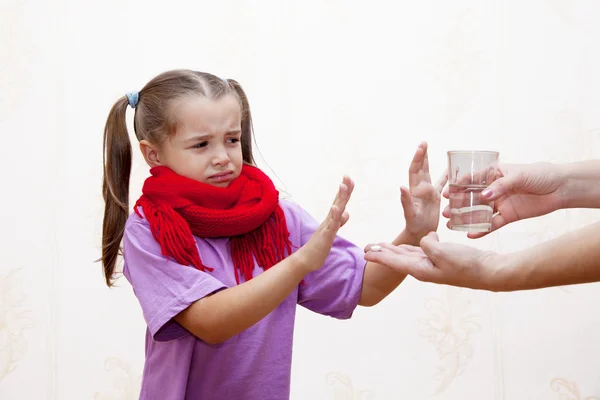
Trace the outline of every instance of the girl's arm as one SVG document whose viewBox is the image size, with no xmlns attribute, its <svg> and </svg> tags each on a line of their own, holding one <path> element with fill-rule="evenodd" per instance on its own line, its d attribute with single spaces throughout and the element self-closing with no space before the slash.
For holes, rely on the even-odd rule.
<svg viewBox="0 0 600 400">
<path fill-rule="evenodd" d="M 418 146 L 409 168 L 409 188 L 401 187 L 401 201 L 406 222 L 405 230 L 391 243 L 396 246 L 403 244 L 418 246 L 421 239 L 431 231 L 437 230 L 440 214 L 441 192 L 447 181 L 447 176 L 445 172 L 435 185 L 431 182 L 428 162 L 427 143 L 423 142 Z M 363 285 L 359 305 L 366 306 L 372 306 L 377 304 L 386 297 L 405 279 L 406 275 L 383 265 L 368 261 L 363 280 Z M 367 246 L 366 250 L 371 246 Z"/>
<path fill-rule="evenodd" d="M 363 286 L 359 302 L 359 305 L 369 307 L 376 305 L 400 285 L 407 275 L 399 272 L 386 266 L 369 261 L 366 265 L 363 280 Z M 404 231 L 391 243 L 395 246 L 403 244 L 418 245 L 419 241 L 416 237 L 415 239 L 408 231 Z"/>
<path fill-rule="evenodd" d="M 300 250 L 247 282 L 218 292 L 197 301 L 174 317 L 177 322 L 193 334 L 208 343 L 215 344 L 223 342 L 250 327 L 272 312 L 293 291 L 315 264 L 310 265 L 307 260 L 302 260 Z"/>
<path fill-rule="evenodd" d="M 221 343 L 254 325 L 270 313 L 289 296 L 307 274 L 322 267 L 330 251 L 339 228 L 347 222 L 348 216 L 345 209 L 354 186 L 349 178 L 345 177 L 330 211 L 327 217 L 304 246 L 288 257 L 251 280 L 234 287 L 226 289 L 200 299 L 174 317 L 177 322 L 197 337 L 211 344 Z"/>
</svg>

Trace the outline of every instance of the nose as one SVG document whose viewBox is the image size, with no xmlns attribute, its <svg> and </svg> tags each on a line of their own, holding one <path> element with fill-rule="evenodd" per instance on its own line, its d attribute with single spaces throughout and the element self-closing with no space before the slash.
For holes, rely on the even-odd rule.
<svg viewBox="0 0 600 400">
<path fill-rule="evenodd" d="M 225 166 L 230 162 L 230 158 L 226 150 L 227 149 L 221 148 L 217 150 L 213 156 L 212 160 L 212 164 L 215 166 Z"/>
</svg>

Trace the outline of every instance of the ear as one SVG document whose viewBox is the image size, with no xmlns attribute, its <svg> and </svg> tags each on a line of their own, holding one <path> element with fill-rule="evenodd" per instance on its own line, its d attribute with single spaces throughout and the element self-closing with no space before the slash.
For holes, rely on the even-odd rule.
<svg viewBox="0 0 600 400">
<path fill-rule="evenodd" d="M 146 162 L 151 168 L 162 165 L 160 160 L 160 156 L 158 147 L 151 143 L 146 140 L 141 140 L 139 144 L 140 145 L 140 149 Z"/>
</svg>

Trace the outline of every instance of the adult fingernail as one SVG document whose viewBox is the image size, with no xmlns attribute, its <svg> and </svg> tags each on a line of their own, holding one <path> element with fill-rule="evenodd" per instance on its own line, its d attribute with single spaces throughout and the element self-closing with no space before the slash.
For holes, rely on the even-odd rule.
<svg viewBox="0 0 600 400">
<path fill-rule="evenodd" d="M 488 198 L 492 196 L 492 191 L 488 189 L 484 189 L 481 193 L 482 196 Z"/>
<path fill-rule="evenodd" d="M 372 247 L 371 245 L 370 251 L 377 252 L 381 251 L 382 249 L 380 245 L 373 245 Z"/>
</svg>

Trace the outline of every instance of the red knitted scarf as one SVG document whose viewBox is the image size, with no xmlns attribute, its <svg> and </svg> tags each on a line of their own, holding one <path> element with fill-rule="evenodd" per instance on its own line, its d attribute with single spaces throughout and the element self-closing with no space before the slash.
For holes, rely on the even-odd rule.
<svg viewBox="0 0 600 400">
<path fill-rule="evenodd" d="M 152 234 L 160 245 L 163 255 L 172 257 L 181 265 L 191 265 L 202 271 L 214 269 L 202 263 L 194 236 L 202 238 L 231 237 L 230 245 L 236 280 L 239 284 L 241 274 L 247 282 L 251 279 L 255 261 L 265 271 L 291 253 L 291 245 L 284 213 L 279 204 L 279 194 L 272 182 L 260 169 L 244 164 L 240 175 L 225 188 L 209 185 L 179 175 L 166 167 L 155 167 L 150 170 L 151 176 L 147 178 L 143 186 L 142 193 L 135 206 L 136 213 L 142 217 L 137 208 L 141 205 L 145 217 L 149 222 Z"/>
</svg>

